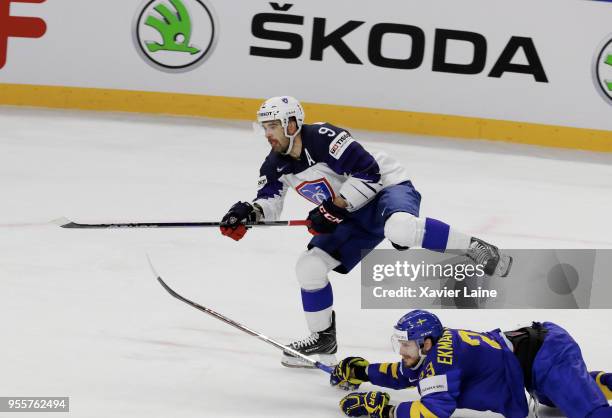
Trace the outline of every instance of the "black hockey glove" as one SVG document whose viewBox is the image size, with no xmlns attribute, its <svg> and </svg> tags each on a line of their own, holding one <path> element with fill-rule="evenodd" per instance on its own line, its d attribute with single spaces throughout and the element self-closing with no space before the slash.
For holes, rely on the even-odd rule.
<svg viewBox="0 0 612 418">
<path fill-rule="evenodd" d="M 310 211 L 307 219 L 312 223 L 307 231 L 314 235 L 330 233 L 334 232 L 337 227 L 349 213 L 347 210 L 334 205 L 331 199 L 327 199 L 317 207 Z"/>
<path fill-rule="evenodd" d="M 241 202 L 239 201 L 232 206 L 222 219 L 220 229 L 222 234 L 231 238 L 237 241 L 243 238 L 247 231 L 247 227 L 243 224 L 246 222 L 254 222 L 257 218 L 257 211 L 254 206 L 247 202 Z"/>
<path fill-rule="evenodd" d="M 339 362 L 334 368 L 330 378 L 330 384 L 344 390 L 357 390 L 360 384 L 369 380 L 366 369 L 369 365 L 368 361 L 361 357 L 347 357 Z"/>
</svg>

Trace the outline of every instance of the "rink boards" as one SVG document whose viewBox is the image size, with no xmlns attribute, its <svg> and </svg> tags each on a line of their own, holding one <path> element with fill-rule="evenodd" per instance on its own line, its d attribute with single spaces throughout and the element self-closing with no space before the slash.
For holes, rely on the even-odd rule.
<svg viewBox="0 0 612 418">
<path fill-rule="evenodd" d="M 274 3 L 246 0 L 223 1 L 217 0 L 112 0 L 94 5 L 83 2 L 12 3 L 10 15 L 34 18 L 32 32 L 9 37 L 4 60 L 0 60 L 0 104 L 155 113 L 251 120 L 261 100 L 271 95 L 290 94 L 305 102 L 309 120 L 327 120 L 353 128 L 464 138 L 477 138 L 598 151 L 612 151 L 612 119 L 607 116 L 612 109 L 612 37 L 608 22 L 612 16 L 612 5 L 600 2 L 542 0 L 535 3 L 524 0 L 507 3 L 467 0 L 460 3 L 439 0 L 420 4 L 391 2 L 335 1 L 332 6 L 320 0 Z M 159 6 L 189 22 L 187 26 L 164 25 Z M 67 14 L 78 17 L 66 23 L 61 19 Z M 112 25 L 104 16 L 112 14 Z"/>
</svg>

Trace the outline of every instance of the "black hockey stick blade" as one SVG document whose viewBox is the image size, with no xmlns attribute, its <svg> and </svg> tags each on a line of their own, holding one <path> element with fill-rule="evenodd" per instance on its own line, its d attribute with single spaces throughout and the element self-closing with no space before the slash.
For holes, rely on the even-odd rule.
<svg viewBox="0 0 612 418">
<path fill-rule="evenodd" d="M 157 272 L 154 267 L 148 255 L 147 256 L 150 267 L 161 286 L 173 297 L 185 303 L 238 329 L 292 355 L 301 359 L 304 361 L 329 374 L 333 373 L 333 367 L 331 367 L 318 361 L 314 360 L 303 354 L 266 336 L 243 325 L 209 308 L 203 306 L 186 298 L 175 291 L 168 285 L 165 282 Z"/>
<path fill-rule="evenodd" d="M 124 229 L 147 228 L 182 228 L 205 227 L 219 227 L 225 225 L 221 222 L 216 221 L 202 222 L 142 222 L 112 223 L 80 223 L 74 222 L 66 218 L 62 218 L 51 221 L 63 228 L 74 229 Z M 245 224 L 248 227 L 260 227 L 283 226 L 309 226 L 311 221 L 303 220 L 289 220 L 285 221 L 264 221 Z"/>
</svg>

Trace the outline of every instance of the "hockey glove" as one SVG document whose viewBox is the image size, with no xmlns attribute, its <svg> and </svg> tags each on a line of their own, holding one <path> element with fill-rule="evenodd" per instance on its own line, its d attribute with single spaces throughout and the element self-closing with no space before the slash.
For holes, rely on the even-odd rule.
<svg viewBox="0 0 612 418">
<path fill-rule="evenodd" d="M 362 382 L 369 381 L 366 370 L 369 365 L 369 362 L 361 357 L 347 357 L 339 362 L 335 367 L 330 377 L 330 384 L 345 390 L 357 390 L 359 386 Z"/>
<path fill-rule="evenodd" d="M 368 416 L 371 418 L 389 418 L 389 413 L 392 407 L 389 405 L 390 395 L 384 392 L 374 391 L 369 392 L 352 393 L 344 397 L 340 402 L 340 407 L 344 414 L 351 417 Z"/>
<path fill-rule="evenodd" d="M 247 226 L 243 223 L 248 222 L 254 222 L 257 218 L 257 211 L 249 202 L 241 202 L 239 201 L 232 206 L 222 219 L 220 229 L 222 234 L 231 238 L 237 241 L 243 238 L 247 231 Z"/>
<path fill-rule="evenodd" d="M 348 214 L 347 210 L 334 205 L 331 199 L 327 199 L 317 207 L 310 211 L 307 219 L 312 223 L 308 230 L 313 235 L 332 233 Z"/>
</svg>

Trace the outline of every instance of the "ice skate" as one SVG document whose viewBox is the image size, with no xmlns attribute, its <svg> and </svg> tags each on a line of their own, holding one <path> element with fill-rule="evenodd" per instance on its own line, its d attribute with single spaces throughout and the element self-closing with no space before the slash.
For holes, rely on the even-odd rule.
<svg viewBox="0 0 612 418">
<path fill-rule="evenodd" d="M 498 248 L 486 242 L 476 238 L 472 238 L 471 243 L 466 255 L 476 263 L 484 266 L 484 271 L 487 276 L 494 277 L 505 277 L 509 274 L 512 264 L 513 259 L 509 256 L 501 253 Z"/>
<path fill-rule="evenodd" d="M 322 364 L 333 365 L 337 363 L 336 357 L 337 347 L 335 320 L 335 312 L 332 312 L 332 324 L 327 329 L 318 332 L 314 332 L 308 337 L 288 344 L 289 347 L 305 355 L 310 356 L 318 355 L 318 359 Z M 283 366 L 295 368 L 313 368 L 315 367 L 288 353 L 283 352 L 281 363 Z"/>
</svg>

